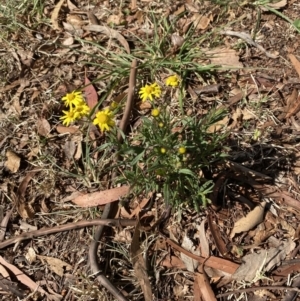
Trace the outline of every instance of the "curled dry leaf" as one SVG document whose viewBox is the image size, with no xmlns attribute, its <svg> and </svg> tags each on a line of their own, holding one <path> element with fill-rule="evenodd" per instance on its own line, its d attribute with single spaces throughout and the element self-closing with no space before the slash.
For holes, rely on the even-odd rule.
<svg viewBox="0 0 300 301">
<path fill-rule="evenodd" d="M 124 196 L 128 194 L 130 190 L 130 186 L 123 186 L 115 188 L 114 188 L 103 191 L 96 192 L 87 194 L 82 194 L 79 196 L 72 200 L 72 202 L 81 207 L 91 207 L 99 205 L 102 205 L 113 202 Z"/>
<path fill-rule="evenodd" d="M 60 27 L 58 23 L 58 15 L 63 3 L 64 3 L 65 0 L 60 0 L 56 5 L 51 15 L 51 21 L 53 29 L 58 30 L 60 30 Z"/>
<path fill-rule="evenodd" d="M 229 238 L 233 238 L 235 234 L 250 230 L 263 221 L 264 215 L 264 210 L 267 202 L 263 202 L 257 206 L 244 217 L 239 220 L 235 223 L 232 231 Z"/>
<path fill-rule="evenodd" d="M 19 169 L 21 160 L 19 156 L 17 154 L 10 150 L 9 149 L 6 153 L 6 155 L 7 159 L 5 163 L 5 167 L 11 171 L 12 173 L 16 173 Z"/>
</svg>

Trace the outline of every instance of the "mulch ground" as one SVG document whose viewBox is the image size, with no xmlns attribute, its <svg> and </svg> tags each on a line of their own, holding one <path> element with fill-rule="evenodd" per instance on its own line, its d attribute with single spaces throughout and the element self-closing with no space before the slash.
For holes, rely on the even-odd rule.
<svg viewBox="0 0 300 301">
<path fill-rule="evenodd" d="M 300 158 L 299 154 L 300 112 L 300 71 L 299 34 L 291 24 L 278 15 L 246 1 L 233 3 L 217 1 L 139 1 L 135 2 L 81 1 L 77 3 L 46 1 L 41 14 L 17 14 L 13 24 L 2 14 L 4 32 L 0 39 L 1 96 L 0 121 L 0 199 L 1 243 L 28 231 L 65 225 L 101 217 L 102 206 L 83 208 L 71 202 L 81 193 L 92 193 L 110 188 L 110 174 L 103 174 L 100 169 L 108 164 L 108 157 L 88 156 L 105 140 L 98 131 L 90 134 L 97 140 L 96 145 L 89 145 L 76 126 L 63 127 L 59 119 L 63 108 L 60 100 L 66 93 L 85 85 L 88 77 L 100 97 L 107 96 L 106 104 L 113 100 L 122 100 L 127 93 L 128 77 L 120 78 L 118 86 L 112 86 L 112 77 L 104 77 L 113 55 L 126 54 L 122 37 L 127 41 L 131 52 L 143 46 L 141 40 L 150 41 L 154 34 L 165 33 L 161 27 L 156 33 L 153 18 L 176 21 L 172 32 L 183 38 L 193 28 L 191 39 L 200 39 L 195 51 L 201 50 L 204 55 L 197 60 L 204 65 L 210 63 L 220 66 L 217 71 L 203 73 L 202 78 L 191 75 L 187 82 L 184 109 L 190 115 L 201 116 L 215 107 L 228 109 L 228 117 L 220 121 L 229 133 L 226 143 L 228 147 L 228 161 L 216 164 L 207 172 L 216 184 L 210 198 L 212 203 L 197 214 L 193 208 L 184 206 L 174 211 L 155 228 L 149 228 L 163 216 L 165 208 L 162 195 L 138 196 L 129 200 L 128 210 L 120 209 L 116 216 L 120 218 L 142 219 L 138 247 L 135 237 L 138 227 L 118 228 L 106 231 L 98 252 L 99 263 L 107 276 L 128 300 L 235 300 L 297 300 L 300 267 L 299 252 L 299 193 Z M 94 233 L 93 226 L 39 236 L 4 247 L 0 246 L 1 300 L 115 300 L 94 278 L 88 265 L 88 249 Z M 300 5 L 294 0 L 280 2 L 275 8 L 291 20 L 296 20 L 300 14 Z M 96 17 L 98 24 L 115 30 L 120 36 L 84 30 Z M 172 43 L 170 34 L 168 55 L 175 57 L 180 44 Z M 150 113 L 137 105 L 133 115 Z M 134 116 L 130 125 L 134 131 L 137 121 Z M 138 257 L 139 246 L 145 256 Z M 140 259 L 132 259 L 133 253 Z M 140 207 L 148 208 L 141 212 Z"/>
</svg>

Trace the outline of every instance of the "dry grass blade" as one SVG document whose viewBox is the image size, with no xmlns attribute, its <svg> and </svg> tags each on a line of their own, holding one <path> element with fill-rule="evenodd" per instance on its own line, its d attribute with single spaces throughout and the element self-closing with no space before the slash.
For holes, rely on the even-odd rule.
<svg viewBox="0 0 300 301">
<path fill-rule="evenodd" d="M 117 39 L 126 50 L 129 55 L 130 53 L 130 48 L 128 43 L 124 37 L 119 33 L 115 30 L 102 25 L 90 24 L 91 25 L 84 26 L 83 29 L 88 31 L 92 31 L 102 33 L 106 35 L 110 38 L 112 38 Z"/>
</svg>

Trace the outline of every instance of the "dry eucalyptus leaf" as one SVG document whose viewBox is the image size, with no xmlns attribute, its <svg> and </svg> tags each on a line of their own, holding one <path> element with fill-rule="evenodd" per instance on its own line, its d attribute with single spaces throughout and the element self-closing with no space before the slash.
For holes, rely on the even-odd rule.
<svg viewBox="0 0 300 301">
<path fill-rule="evenodd" d="M 71 126 L 67 127 L 65 126 L 59 125 L 56 127 L 56 131 L 60 134 L 63 134 L 68 133 L 73 134 L 79 132 L 80 130 L 78 126 Z"/>
<path fill-rule="evenodd" d="M 292 54 L 288 54 L 288 56 L 293 66 L 298 74 L 299 78 L 300 76 L 300 63 L 296 57 L 294 57 L 296 56 Z"/>
<path fill-rule="evenodd" d="M 196 270 L 199 264 L 199 262 L 186 255 L 183 253 L 180 254 L 182 260 L 185 264 L 187 268 L 188 271 L 193 272 Z M 196 255 L 200 256 L 200 251 L 196 249 L 193 242 L 188 238 L 186 234 L 185 234 L 183 238 L 182 245 L 183 248 L 188 251 Z"/>
<path fill-rule="evenodd" d="M 274 9 L 280 9 L 286 6 L 287 4 L 287 0 L 281 0 L 281 1 L 273 3 L 269 2 L 266 4 L 270 7 Z M 260 6 L 263 11 L 268 11 L 267 7 L 266 9 L 263 5 L 261 6 Z"/>
<path fill-rule="evenodd" d="M 175 33 L 173 33 L 171 37 L 171 41 L 173 46 L 177 47 L 181 47 L 182 46 L 184 42 L 184 38 Z"/>
<path fill-rule="evenodd" d="M 239 57 L 234 49 L 227 48 L 221 47 L 222 48 L 217 48 L 210 50 L 209 49 L 205 50 L 203 49 L 205 52 L 211 63 L 211 64 L 220 65 L 223 67 L 239 68 L 243 68 L 243 64 L 239 61 Z"/>
<path fill-rule="evenodd" d="M 122 197 L 128 194 L 130 190 L 130 186 L 122 186 L 103 191 L 95 192 L 87 194 L 82 194 L 74 199 L 73 198 L 72 202 L 81 207 L 90 207 L 107 204 L 117 200 L 121 197 Z"/>
<path fill-rule="evenodd" d="M 25 255 L 25 257 L 30 264 L 31 264 L 36 261 L 36 254 L 35 250 L 31 247 L 30 247 Z"/>
<path fill-rule="evenodd" d="M 259 251 L 258 253 L 254 253 L 246 255 L 242 258 L 242 263 L 240 266 L 232 276 L 233 279 L 241 281 L 246 281 L 250 282 L 252 281 L 261 274 L 269 271 L 276 266 L 278 266 L 285 258 L 287 254 L 288 254 L 295 248 L 296 244 L 291 240 L 280 243 L 279 247 L 270 248 L 267 250 L 264 249 Z"/>
<path fill-rule="evenodd" d="M 211 125 L 207 130 L 208 133 L 214 133 L 219 131 L 225 127 L 225 125 L 226 127 L 229 121 L 229 117 L 227 116 L 226 115 L 224 119 L 223 117 L 223 119 L 219 121 L 214 124 Z"/>
<path fill-rule="evenodd" d="M 72 271 L 72 266 L 69 264 L 57 258 L 50 257 L 46 256 L 37 255 L 37 257 L 43 261 L 45 260 L 49 266 L 50 269 L 55 273 L 61 277 L 64 275 L 64 270 L 70 271 L 71 269 Z"/>
<path fill-rule="evenodd" d="M 243 217 L 235 223 L 232 231 L 229 238 L 233 238 L 235 234 L 250 230 L 262 222 L 264 217 L 264 210 L 267 202 L 263 202 L 257 206 L 244 217 Z"/>
<path fill-rule="evenodd" d="M 33 218 L 35 214 L 35 212 L 33 208 L 30 204 L 20 203 L 17 206 L 17 210 L 20 215 L 23 219 Z"/>
<path fill-rule="evenodd" d="M 85 23 L 79 15 L 75 15 L 69 14 L 71 15 L 68 15 L 66 20 L 68 24 L 72 25 L 73 27 L 77 29 L 81 28 L 84 24 Z"/>
<path fill-rule="evenodd" d="M 256 119 L 256 117 L 252 112 L 245 108 L 245 109 L 242 110 L 242 116 L 244 121 L 247 120 Z"/>
<path fill-rule="evenodd" d="M 1 263 L 0 265 L 0 274 L 5 278 L 10 279 L 10 275 L 9 274 L 5 268 Z"/>
<path fill-rule="evenodd" d="M 68 8 L 72 11 L 73 10 L 78 10 L 77 6 L 73 4 L 70 0 L 67 0 L 67 4 Z"/>
<path fill-rule="evenodd" d="M 36 231 L 38 229 L 37 226 L 35 226 L 31 225 L 26 222 L 21 220 L 20 223 L 20 230 L 25 231 L 23 232 Z"/>
<path fill-rule="evenodd" d="M 232 115 L 233 122 L 230 124 L 229 128 L 234 129 L 235 129 L 237 125 L 241 122 L 242 118 L 242 111 L 238 106 Z"/>
<path fill-rule="evenodd" d="M 65 154 L 68 159 L 71 160 L 73 157 L 75 153 L 76 147 L 75 142 L 73 141 L 66 141 L 63 148 Z"/>
<path fill-rule="evenodd" d="M 63 45 L 68 46 L 75 44 L 74 43 L 74 38 L 71 36 L 67 38 L 62 42 Z"/>
<path fill-rule="evenodd" d="M 198 29 L 203 30 L 207 28 L 210 23 L 212 19 L 210 15 L 210 18 L 207 17 L 198 13 L 196 13 L 192 16 L 191 20 L 193 21 L 194 26 Z"/>
<path fill-rule="evenodd" d="M 12 151 L 8 150 L 6 153 L 6 155 L 7 159 L 5 163 L 5 167 L 11 171 L 12 173 L 16 173 L 19 169 L 21 160 L 19 156 L 17 155 Z"/>
<path fill-rule="evenodd" d="M 63 21 L 63 26 L 65 30 L 69 32 L 70 34 L 80 37 L 84 36 L 83 35 L 83 31 L 79 26 L 77 27 L 68 23 L 64 22 Z"/>
<path fill-rule="evenodd" d="M 39 135 L 46 137 L 48 137 L 49 134 L 51 130 L 51 127 L 49 123 L 46 119 L 42 118 L 40 118 L 39 120 L 38 118 L 37 125 L 37 130 Z"/>
<path fill-rule="evenodd" d="M 119 14 L 121 15 L 110 15 L 107 19 L 107 24 L 111 24 L 118 25 L 122 24 L 125 20 L 123 15 Z"/>
</svg>

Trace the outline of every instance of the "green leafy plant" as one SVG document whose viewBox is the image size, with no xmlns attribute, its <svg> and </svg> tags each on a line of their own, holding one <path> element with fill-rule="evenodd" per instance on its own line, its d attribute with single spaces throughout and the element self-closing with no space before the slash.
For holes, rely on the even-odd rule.
<svg viewBox="0 0 300 301">
<path fill-rule="evenodd" d="M 120 150 L 120 156 L 122 157 L 123 173 L 119 181 L 129 183 L 135 193 L 148 192 L 157 192 L 162 193 L 166 203 L 170 204 L 176 207 L 183 203 L 192 203 L 198 212 L 201 206 L 205 206 L 209 201 L 208 195 L 212 192 L 213 184 L 211 180 L 206 179 L 204 170 L 209 168 L 211 164 L 222 159 L 226 156 L 222 144 L 227 134 L 213 133 L 208 130 L 210 126 L 224 117 L 226 112 L 222 110 L 216 110 L 204 116 L 199 121 L 197 118 L 185 117 L 178 118 L 171 115 L 167 108 L 161 108 L 159 115 L 155 114 L 155 108 L 152 112 L 153 117 L 146 117 L 142 119 L 142 124 L 136 135 L 131 139 L 126 139 Z"/>
</svg>

